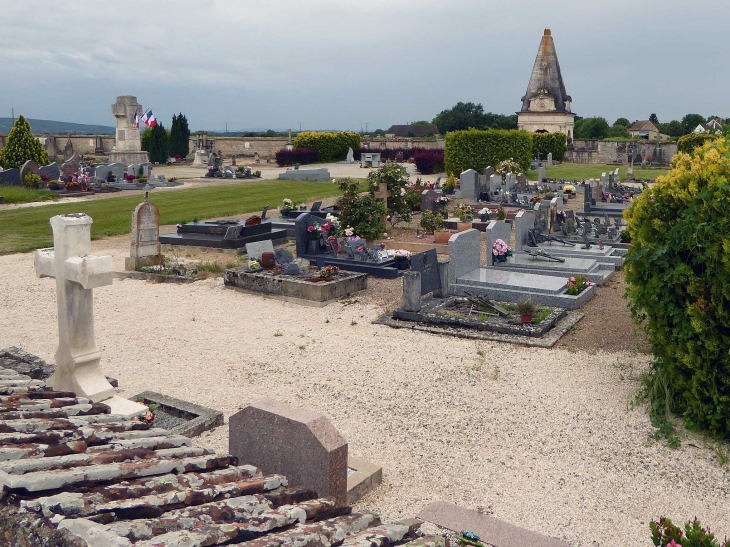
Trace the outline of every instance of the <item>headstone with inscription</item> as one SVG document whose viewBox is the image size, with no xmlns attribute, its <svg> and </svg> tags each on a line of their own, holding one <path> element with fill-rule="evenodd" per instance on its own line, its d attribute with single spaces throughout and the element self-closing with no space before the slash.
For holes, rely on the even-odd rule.
<svg viewBox="0 0 730 547">
<path fill-rule="evenodd" d="M 246 250 L 249 260 L 254 260 L 261 261 L 261 258 L 264 252 L 269 252 L 274 253 L 274 249 L 273 244 L 271 240 L 264 240 L 262 241 L 252 242 L 245 245 Z"/>
<path fill-rule="evenodd" d="M 438 209 L 438 207 L 435 201 L 438 196 L 437 192 L 430 188 L 428 188 L 421 193 L 421 211 L 423 212 L 427 211 L 434 212 Z"/>
<path fill-rule="evenodd" d="M 132 222 L 130 252 L 130 256 L 125 258 L 125 270 L 133 271 L 140 267 L 156 266 L 164 264 L 164 258 L 162 254 L 159 239 L 159 211 L 157 207 L 149 203 L 147 193 L 144 202 L 136 206 L 132 216 Z"/>
</svg>

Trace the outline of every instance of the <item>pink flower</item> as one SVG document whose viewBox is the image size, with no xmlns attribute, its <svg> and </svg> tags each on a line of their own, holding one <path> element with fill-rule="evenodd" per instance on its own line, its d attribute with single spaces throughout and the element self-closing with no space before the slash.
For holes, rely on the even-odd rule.
<svg viewBox="0 0 730 547">
<path fill-rule="evenodd" d="M 681 544 L 676 543 L 674 539 L 672 539 L 670 543 L 667 544 L 667 547 L 682 547 Z"/>
<path fill-rule="evenodd" d="M 310 232 L 313 232 L 314 231 L 314 227 L 312 226 L 310 226 L 306 229 Z"/>
</svg>

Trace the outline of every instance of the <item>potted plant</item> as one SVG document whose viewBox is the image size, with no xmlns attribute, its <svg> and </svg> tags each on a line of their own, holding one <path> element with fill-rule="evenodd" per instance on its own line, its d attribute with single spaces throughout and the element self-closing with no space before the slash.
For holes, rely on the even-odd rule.
<svg viewBox="0 0 730 547">
<path fill-rule="evenodd" d="M 490 219 L 490 214 L 489 210 L 486 207 L 481 209 L 478 213 L 479 218 L 481 222 L 488 222 Z"/>
<path fill-rule="evenodd" d="M 446 194 L 453 194 L 456 188 L 457 183 L 455 178 L 453 174 L 450 174 L 443 186 L 443 192 Z"/>
<path fill-rule="evenodd" d="M 460 203 L 457 207 L 456 213 L 460 221 L 457 225 L 457 230 L 462 231 L 467 230 L 472 228 L 473 212 L 470 206 L 466 204 Z"/>
<path fill-rule="evenodd" d="M 504 208 L 500 205 L 499 205 L 497 213 L 497 220 L 502 221 L 506 220 L 506 214 Z"/>
<path fill-rule="evenodd" d="M 497 239 L 494 243 L 492 247 L 492 254 L 494 263 L 506 262 L 508 257 L 513 255 L 513 251 L 510 246 L 501 239 Z"/>
<path fill-rule="evenodd" d="M 48 188 L 51 190 L 57 191 L 60 190 L 59 180 L 50 180 L 48 184 Z"/>
<path fill-rule="evenodd" d="M 409 267 L 409 261 L 411 255 L 409 251 L 403 249 L 399 249 L 394 251 L 394 256 L 395 264 L 398 270 L 407 270 Z"/>
<path fill-rule="evenodd" d="M 584 275 L 570 277 L 567 284 L 566 293 L 572 296 L 577 296 L 589 287 L 591 283 Z"/>
<path fill-rule="evenodd" d="M 573 185 L 564 185 L 563 191 L 568 197 L 569 198 L 575 198 L 576 193 L 575 188 Z"/>
<path fill-rule="evenodd" d="M 517 306 L 517 310 L 520 315 L 521 320 L 523 324 L 527 324 L 532 322 L 534 314 L 536 307 L 530 296 L 518 302 Z"/>
<path fill-rule="evenodd" d="M 284 198 L 280 207 L 279 205 L 279 210 L 282 217 L 287 218 L 289 214 L 295 205 L 290 198 Z"/>
<path fill-rule="evenodd" d="M 451 198 L 444 196 L 440 196 L 435 199 L 435 202 L 439 208 L 440 213 L 444 217 L 448 217 L 448 206 L 451 202 Z"/>
</svg>

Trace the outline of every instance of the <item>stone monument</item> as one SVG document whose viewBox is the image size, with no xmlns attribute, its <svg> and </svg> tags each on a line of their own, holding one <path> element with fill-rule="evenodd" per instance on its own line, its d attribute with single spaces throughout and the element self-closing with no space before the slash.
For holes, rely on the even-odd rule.
<svg viewBox="0 0 730 547">
<path fill-rule="evenodd" d="M 354 164 L 355 162 L 354 157 L 354 153 L 352 148 L 350 147 L 348 150 L 346 161 L 347 164 Z"/>
<path fill-rule="evenodd" d="M 135 113 L 140 119 L 143 114 L 142 105 L 137 103 L 137 98 L 129 95 L 117 96 L 117 101 L 111 107 L 111 113 L 116 117 L 116 142 L 109 155 L 109 163 L 121 162 L 125 165 L 145 163 L 149 162 L 148 153 L 141 150 L 140 131 L 135 121 Z"/>
<path fill-rule="evenodd" d="M 59 346 L 55 355 L 56 371 L 47 383 L 55 390 L 74 392 L 78 397 L 85 397 L 94 402 L 102 402 L 110 407 L 112 413 L 133 416 L 146 412 L 147 407 L 115 395 L 115 390 L 102 373 L 100 365 L 101 354 L 96 346 L 94 337 L 93 302 L 93 288 L 112 284 L 113 278 L 113 262 L 111 256 L 90 256 L 90 228 L 93 221 L 89 216 L 80 213 L 53 216 L 50 220 L 54 238 L 54 248 L 36 250 L 34 258 L 37 277 L 51 277 L 56 279 L 59 338 Z"/>
<path fill-rule="evenodd" d="M 148 196 L 146 192 L 144 202 L 136 206 L 132 216 L 132 224 L 130 250 L 130 256 L 125 258 L 125 270 L 132 271 L 139 267 L 159 265 L 164 264 L 164 258 L 162 254 L 159 239 L 159 209 L 148 202 Z"/>
</svg>

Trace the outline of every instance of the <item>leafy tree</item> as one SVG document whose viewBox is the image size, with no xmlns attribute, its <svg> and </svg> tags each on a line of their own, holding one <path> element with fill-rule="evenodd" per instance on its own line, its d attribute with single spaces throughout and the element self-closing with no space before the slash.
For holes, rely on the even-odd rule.
<svg viewBox="0 0 730 547">
<path fill-rule="evenodd" d="M 449 131 L 463 130 L 471 128 L 484 130 L 489 129 L 517 129 L 517 115 L 512 115 L 508 116 L 492 113 L 485 113 L 482 104 L 467 103 L 459 102 L 451 109 L 442 111 L 433 119 L 433 123 L 439 128 L 440 133 L 444 135 Z"/>
<path fill-rule="evenodd" d="M 431 122 L 425 120 L 421 120 L 419 121 L 415 121 L 411 122 L 411 125 L 429 125 Z"/>
<path fill-rule="evenodd" d="M 623 126 L 627 128 L 631 126 L 632 125 L 630 121 L 626 118 L 623 117 L 619 118 L 614 122 L 614 126 Z"/>
<path fill-rule="evenodd" d="M 181 113 L 178 115 L 173 115 L 170 133 L 169 148 L 169 155 L 174 157 L 179 155 L 184 158 L 189 154 L 189 141 L 190 133 L 186 117 Z"/>
<path fill-rule="evenodd" d="M 671 137 L 681 137 L 684 133 L 683 124 L 676 120 L 671 120 L 673 121 L 668 122 L 662 130 L 663 132 Z"/>
<path fill-rule="evenodd" d="M 692 133 L 697 126 L 701 124 L 705 123 L 705 118 L 698 114 L 688 114 L 683 117 L 681 122 L 683 127 L 684 135 Z"/>
<path fill-rule="evenodd" d="M 484 128 L 486 124 L 486 115 L 481 104 L 467 103 L 459 102 L 452 108 L 441 112 L 433 119 L 433 123 L 437 126 L 441 134 L 445 135 L 448 131 L 465 130 L 471 128 L 480 129 Z"/>
<path fill-rule="evenodd" d="M 401 222 L 410 222 L 412 215 L 412 209 L 406 198 L 407 192 L 408 181 L 409 176 L 405 167 L 398 163 L 390 162 L 383 165 L 380 169 L 371 171 L 367 176 L 370 194 L 373 198 L 381 183 L 385 183 L 390 194 L 387 200 L 386 208 L 390 221 L 391 227 L 394 227 Z"/>
<path fill-rule="evenodd" d="M 582 119 L 575 123 L 574 132 L 575 139 L 602 139 L 609 136 L 609 126 L 606 120 L 601 117 L 591 117 Z"/>
<path fill-rule="evenodd" d="M 730 231 L 730 216 L 726 213 L 730 202 L 730 165 L 725 160 L 730 154 L 730 142 L 721 137 L 710 140 L 690 153 L 677 153 L 668 174 L 658 178 L 656 184 L 635 198 L 626 214 L 632 244 L 626 257 L 627 292 L 633 317 L 647 332 L 654 357 L 648 381 L 648 393 L 654 414 L 673 411 L 684 417 L 687 426 L 705 429 L 720 437 L 730 437 L 730 338 L 727 327 L 730 322 L 730 270 L 727 263 L 727 235 Z"/>
<path fill-rule="evenodd" d="M 148 152 L 150 157 L 150 162 L 158 162 L 162 164 L 166 163 L 169 156 L 169 134 L 161 123 L 154 127 L 144 131 L 141 138 L 141 145 L 142 149 Z"/>
<path fill-rule="evenodd" d="M 628 131 L 628 127 L 622 124 L 615 123 L 610 129 L 609 127 L 609 131 L 608 138 L 631 138 Z"/>
<path fill-rule="evenodd" d="M 659 124 L 659 121 L 657 115 L 654 113 L 652 113 L 649 118 L 649 121 L 654 124 Z"/>
<path fill-rule="evenodd" d="M 567 136 L 561 132 L 556 132 L 552 133 L 535 133 L 532 135 L 533 145 L 533 156 L 536 157 L 539 151 L 541 158 L 546 158 L 550 152 L 553 156 L 553 160 L 562 162 L 567 149 Z"/>
<path fill-rule="evenodd" d="M 31 128 L 24 116 L 20 115 L 16 121 L 8 136 L 5 147 L 0 150 L 0 163 L 5 169 L 16 168 L 21 168 L 24 163 L 29 160 L 33 160 L 40 166 L 49 165 L 49 158 L 47 153 L 43 148 L 40 142 L 33 136 Z"/>
</svg>

